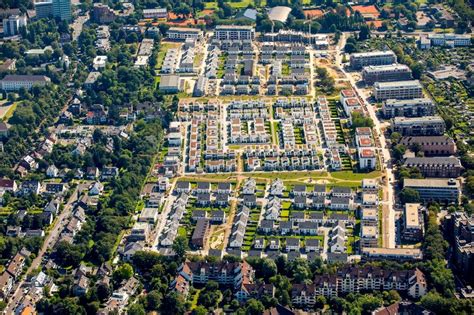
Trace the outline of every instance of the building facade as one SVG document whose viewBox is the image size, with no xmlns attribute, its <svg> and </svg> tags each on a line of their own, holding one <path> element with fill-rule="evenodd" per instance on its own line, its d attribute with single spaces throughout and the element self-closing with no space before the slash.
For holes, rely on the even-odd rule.
<svg viewBox="0 0 474 315">
<path fill-rule="evenodd" d="M 55 18 L 59 18 L 60 20 L 71 21 L 72 17 L 71 0 L 54 0 L 52 1 L 53 5 L 53 15 Z"/>
<path fill-rule="evenodd" d="M 49 83 L 50 79 L 48 77 L 40 75 L 6 75 L 0 82 L 0 88 L 5 91 L 17 91 L 22 88 L 31 89 L 35 85 L 39 86 L 43 86 Z"/>
<path fill-rule="evenodd" d="M 225 25 L 217 25 L 214 34 L 214 39 L 222 41 L 251 41 L 255 39 L 255 28 L 251 26 L 226 25 Z"/>
<path fill-rule="evenodd" d="M 456 145 L 453 139 L 447 136 L 423 136 L 413 137 L 403 137 L 400 142 L 400 143 L 409 148 L 413 146 L 413 145 L 417 145 L 424 154 L 426 156 L 439 156 L 452 155 L 456 153 Z"/>
<path fill-rule="evenodd" d="M 427 98 L 417 98 L 413 99 L 402 100 L 396 99 L 388 99 L 384 101 L 382 109 L 383 113 L 386 118 L 401 117 L 414 117 L 431 116 L 435 114 L 435 108 L 434 104 L 431 99 Z"/>
<path fill-rule="evenodd" d="M 403 226 L 402 237 L 405 241 L 418 242 L 422 240 L 424 232 L 424 225 L 423 221 L 422 208 L 420 204 L 416 203 L 407 203 L 404 208 L 403 219 Z"/>
<path fill-rule="evenodd" d="M 439 136 L 443 135 L 446 130 L 445 121 L 439 116 L 424 116 L 426 117 L 412 118 L 400 117 L 396 117 L 392 119 L 392 131 L 400 133 L 403 136 Z"/>
<path fill-rule="evenodd" d="M 386 65 L 390 65 L 396 63 L 397 61 L 396 55 L 391 51 L 373 51 L 375 52 L 356 53 L 350 54 L 350 67 L 354 69 L 360 69 L 365 66 Z"/>
<path fill-rule="evenodd" d="M 459 203 L 461 188 L 459 181 L 454 179 L 434 179 L 404 179 L 404 188 L 410 188 L 417 191 L 419 194 L 421 201 L 426 202 L 434 201 L 452 203 Z"/>
<path fill-rule="evenodd" d="M 26 27 L 27 25 L 27 17 L 24 15 L 11 15 L 7 18 L 3 19 L 3 32 L 4 36 L 12 36 L 19 35 L 21 27 Z"/>
<path fill-rule="evenodd" d="M 167 34 L 167 38 L 173 40 L 179 40 L 194 39 L 198 40 L 202 38 L 203 36 L 203 31 L 199 29 L 195 28 L 173 27 L 172 27 L 168 30 Z"/>
<path fill-rule="evenodd" d="M 414 167 L 420 170 L 421 173 L 426 177 L 458 178 L 459 177 L 463 168 L 460 161 L 457 157 L 409 157 L 404 161 L 404 166 L 408 168 L 412 168 Z"/>
<path fill-rule="evenodd" d="M 422 86 L 418 80 L 409 80 L 407 81 L 381 82 L 376 82 L 374 85 L 374 97 L 377 101 L 381 101 L 389 99 L 404 99 L 423 98 L 423 91 Z"/>
<path fill-rule="evenodd" d="M 372 84 L 376 82 L 380 82 L 399 81 L 408 80 L 412 79 L 412 74 L 410 69 L 408 66 L 401 64 L 393 64 L 391 65 L 371 66 L 367 66 L 363 68 L 362 73 L 362 78 L 366 84 Z"/>
</svg>

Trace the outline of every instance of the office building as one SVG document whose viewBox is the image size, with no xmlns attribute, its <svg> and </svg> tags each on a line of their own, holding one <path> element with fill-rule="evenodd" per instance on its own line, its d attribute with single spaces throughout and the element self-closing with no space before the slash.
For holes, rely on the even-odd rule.
<svg viewBox="0 0 474 315">
<path fill-rule="evenodd" d="M 41 75 L 6 75 L 1 81 L 0 79 L 0 84 L 1 90 L 8 91 L 6 92 L 13 91 L 17 91 L 22 88 L 31 89 L 35 85 L 39 86 L 43 86 L 47 84 L 51 81 L 48 77 Z"/>
<path fill-rule="evenodd" d="M 423 117 L 414 118 L 400 117 L 396 117 L 392 119 L 392 131 L 400 133 L 403 136 L 438 136 L 443 135 L 446 129 L 445 123 L 443 119 L 439 116 L 427 116 Z"/>
<path fill-rule="evenodd" d="M 408 80 L 412 79 L 412 74 L 410 69 L 408 66 L 401 64 L 394 64 L 390 65 L 370 66 L 365 66 L 362 71 L 362 78 L 366 84 L 372 84 L 376 82 L 380 82 L 399 81 Z"/>
<path fill-rule="evenodd" d="M 434 136 L 404 137 L 400 140 L 400 144 L 401 144 L 408 148 L 412 147 L 413 145 L 417 145 L 424 154 L 426 156 L 439 156 L 454 155 L 456 152 L 456 145 L 453 139 L 447 136 Z"/>
<path fill-rule="evenodd" d="M 387 99 L 383 104 L 382 110 L 385 118 L 402 117 L 414 117 L 431 116 L 435 114 L 435 106 L 431 99 L 427 98 L 416 98 L 412 99 L 403 100 L 395 99 Z"/>
<path fill-rule="evenodd" d="M 457 157 L 410 157 L 405 160 L 403 167 L 412 168 L 414 167 L 420 170 L 421 173 L 426 177 L 458 178 L 459 177 L 463 168 L 460 161 Z"/>
<path fill-rule="evenodd" d="M 402 238 L 406 241 L 416 242 L 420 242 L 422 240 L 424 232 L 424 226 L 422 210 L 422 206 L 418 203 L 407 203 L 404 208 L 403 217 L 403 229 L 401 234 Z"/>
<path fill-rule="evenodd" d="M 202 38 L 203 36 L 203 31 L 199 29 L 195 28 L 175 27 L 171 27 L 167 32 L 167 38 L 171 40 L 177 40 L 184 41 L 188 39 L 193 39 L 198 40 Z"/>
<path fill-rule="evenodd" d="M 72 20 L 71 0 L 52 0 L 53 6 L 53 16 L 62 20 L 68 21 L 68 22 Z"/>
<path fill-rule="evenodd" d="M 3 19 L 3 33 L 5 37 L 19 35 L 21 27 L 26 27 L 27 23 L 27 17 L 24 15 L 11 15 L 7 18 Z"/>
<path fill-rule="evenodd" d="M 391 51 L 373 51 L 375 52 L 354 53 L 350 55 L 350 67 L 354 69 L 360 69 L 365 66 L 376 65 L 388 65 L 395 64 L 397 61 L 396 55 Z"/>
<path fill-rule="evenodd" d="M 410 188 L 417 191 L 419 193 L 421 201 L 426 202 L 435 201 L 439 202 L 458 203 L 461 191 L 461 186 L 458 180 L 454 179 L 441 179 L 434 178 L 430 179 L 404 179 L 404 188 Z"/>
<path fill-rule="evenodd" d="M 214 38 L 221 41 L 250 41 L 255 39 L 255 28 L 251 26 L 226 25 L 225 25 L 219 25 L 215 27 Z"/>
<path fill-rule="evenodd" d="M 53 16 L 53 5 L 52 0 L 47 0 L 45 1 L 35 2 L 34 4 L 36 13 L 36 17 L 37 19 L 48 18 L 52 16 Z"/>
<path fill-rule="evenodd" d="M 404 99 L 423 98 L 423 91 L 422 86 L 418 80 L 410 80 L 408 81 L 380 82 L 376 82 L 374 85 L 374 97 L 377 101 L 381 101 L 389 99 Z"/>
</svg>

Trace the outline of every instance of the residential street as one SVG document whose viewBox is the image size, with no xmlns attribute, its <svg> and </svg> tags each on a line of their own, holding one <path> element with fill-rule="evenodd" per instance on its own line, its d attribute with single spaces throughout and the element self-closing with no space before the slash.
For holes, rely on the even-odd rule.
<svg viewBox="0 0 474 315">
<path fill-rule="evenodd" d="M 54 224 L 46 238 L 36 258 L 32 262 L 25 275 L 22 280 L 17 282 L 17 286 L 15 291 L 10 299 L 4 312 L 4 314 L 13 314 L 16 307 L 23 297 L 23 292 L 22 287 L 26 280 L 26 276 L 36 269 L 42 264 L 45 253 L 53 248 L 57 241 L 59 236 L 64 228 L 69 222 L 75 204 L 79 198 L 78 198 L 83 190 L 89 188 L 90 182 L 87 183 L 79 184 L 71 195 L 62 212 L 58 216 Z"/>
</svg>

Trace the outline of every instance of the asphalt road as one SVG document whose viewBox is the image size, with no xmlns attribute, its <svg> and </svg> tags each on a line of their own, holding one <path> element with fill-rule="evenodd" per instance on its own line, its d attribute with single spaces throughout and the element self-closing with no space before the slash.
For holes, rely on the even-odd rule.
<svg viewBox="0 0 474 315">
<path fill-rule="evenodd" d="M 381 202 L 382 206 L 382 214 L 383 246 L 389 248 L 394 248 L 396 238 L 394 202 L 394 177 L 392 168 L 390 164 L 391 158 L 389 149 L 383 131 L 384 125 L 383 127 L 377 116 L 374 107 L 366 99 L 370 96 L 358 87 L 355 80 L 351 74 L 346 72 L 342 63 L 342 54 L 337 52 L 336 59 L 336 64 L 348 79 L 356 93 L 358 94 L 374 123 L 374 129 L 376 132 L 379 140 L 377 145 L 380 151 L 383 172 L 385 172 L 384 195 L 384 200 Z M 343 33 L 338 44 L 338 51 L 342 52 L 345 45 L 348 34 L 347 33 Z"/>
</svg>

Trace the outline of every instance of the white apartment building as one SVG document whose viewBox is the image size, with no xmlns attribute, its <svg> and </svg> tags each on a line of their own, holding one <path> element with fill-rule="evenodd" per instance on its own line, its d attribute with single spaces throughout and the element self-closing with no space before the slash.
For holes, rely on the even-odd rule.
<svg viewBox="0 0 474 315">
<path fill-rule="evenodd" d="M 26 27 L 27 25 L 27 17 L 24 15 L 12 15 L 7 18 L 3 19 L 3 32 L 4 36 L 14 36 L 19 34 L 21 26 L 22 27 Z"/>
<path fill-rule="evenodd" d="M 376 82 L 374 85 L 374 96 L 377 101 L 385 100 L 390 99 L 404 99 L 423 98 L 423 91 L 421 83 L 417 80 L 410 80 L 408 81 L 382 82 Z"/>
<path fill-rule="evenodd" d="M 202 38 L 203 38 L 203 31 L 199 29 L 195 28 L 176 27 L 172 27 L 168 30 L 167 34 L 167 38 L 173 40 L 179 40 L 184 41 L 187 39 L 193 39 L 198 40 Z"/>
<path fill-rule="evenodd" d="M 354 53 L 350 55 L 350 64 L 351 68 L 356 69 L 360 69 L 365 66 L 376 65 L 389 65 L 393 64 L 397 62 L 397 58 L 393 51 L 372 51 L 374 52 Z"/>
<path fill-rule="evenodd" d="M 237 40 L 248 41 L 254 40 L 255 36 L 255 28 L 251 26 L 226 25 L 225 25 L 218 25 L 215 30 L 214 39 L 221 40 L 227 40 L 233 41 Z"/>
</svg>

